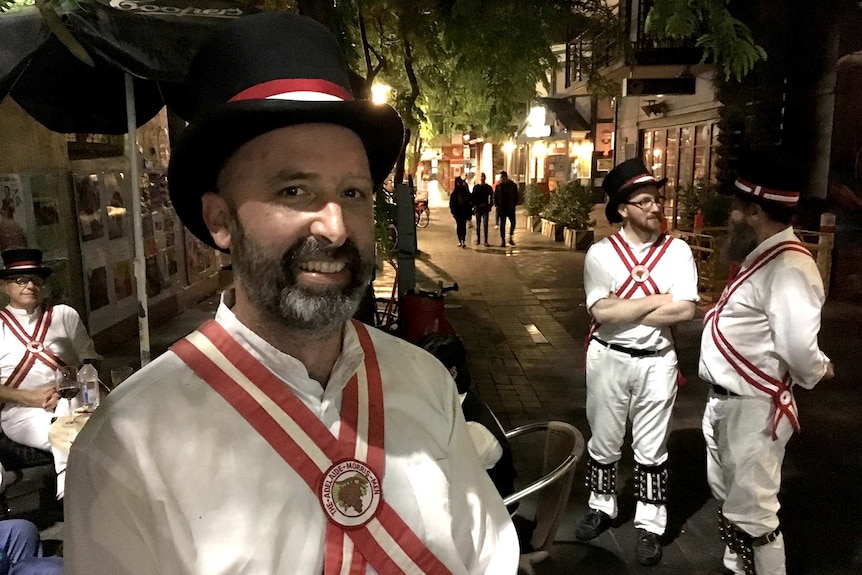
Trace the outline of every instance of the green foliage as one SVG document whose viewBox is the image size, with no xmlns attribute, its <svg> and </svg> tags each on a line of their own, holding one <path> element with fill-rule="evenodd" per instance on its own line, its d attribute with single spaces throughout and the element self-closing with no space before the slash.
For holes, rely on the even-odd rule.
<svg viewBox="0 0 862 575">
<path fill-rule="evenodd" d="M 375 241 L 377 252 L 386 255 L 391 255 L 394 249 L 392 233 L 389 226 L 396 224 L 397 205 L 396 207 L 394 194 L 381 187 L 376 191 L 374 205 L 375 215 L 374 219 L 375 229 Z"/>
<path fill-rule="evenodd" d="M 696 45 L 704 49 L 703 61 L 713 64 L 723 75 L 726 81 L 733 77 L 738 82 L 749 73 L 758 62 L 767 60 L 767 54 L 764 48 L 756 43 L 749 27 L 732 15 L 727 8 L 728 0 L 655 0 L 646 20 L 645 32 L 660 39 L 669 38 L 677 39 L 692 38 L 696 39 Z"/>
<path fill-rule="evenodd" d="M 596 224 L 590 217 L 594 204 L 590 192 L 578 182 L 572 180 L 551 194 L 549 202 L 542 214 L 547 219 L 571 229 L 583 230 Z"/>
<path fill-rule="evenodd" d="M 550 195 L 535 184 L 531 184 L 526 186 L 524 194 L 524 208 L 528 215 L 533 216 L 539 216 L 547 206 L 550 199 Z"/>
<path fill-rule="evenodd" d="M 11 12 L 16 11 L 20 11 L 29 6 L 35 6 L 35 0 L 0 0 L 0 13 Z"/>
<path fill-rule="evenodd" d="M 700 210 L 704 218 L 704 226 L 710 227 L 726 225 L 730 209 L 730 196 L 718 194 L 718 186 L 703 179 L 699 179 L 692 185 L 677 189 L 677 196 L 679 203 L 680 227 L 689 227 L 693 225 L 695 215 Z"/>
</svg>

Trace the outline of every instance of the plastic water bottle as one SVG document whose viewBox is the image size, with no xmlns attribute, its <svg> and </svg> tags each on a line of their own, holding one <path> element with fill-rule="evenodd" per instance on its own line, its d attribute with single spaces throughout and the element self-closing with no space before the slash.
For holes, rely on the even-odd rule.
<svg viewBox="0 0 862 575">
<path fill-rule="evenodd" d="M 96 369 L 92 364 L 92 359 L 86 359 L 78 373 L 78 380 L 81 384 L 83 395 L 83 406 L 91 410 L 97 408 L 100 403 L 99 377 Z"/>
</svg>

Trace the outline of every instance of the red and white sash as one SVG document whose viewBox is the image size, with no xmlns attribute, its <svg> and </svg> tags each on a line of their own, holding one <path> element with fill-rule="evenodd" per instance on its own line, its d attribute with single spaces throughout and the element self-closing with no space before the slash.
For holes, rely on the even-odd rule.
<svg viewBox="0 0 862 575">
<path fill-rule="evenodd" d="M 661 293 L 660 289 L 651 275 L 652 271 L 666 252 L 672 241 L 670 237 L 665 234 L 660 234 L 643 258 L 639 261 L 621 234 L 618 232 L 608 237 L 612 246 L 629 273 L 629 277 L 616 289 L 615 295 L 622 299 L 630 299 L 639 289 L 643 291 L 645 295 L 653 295 Z M 600 325 L 593 320 L 585 342 L 585 348 Z"/>
<path fill-rule="evenodd" d="M 766 250 L 756 258 L 748 267 L 740 269 L 739 273 L 728 283 L 716 304 L 705 313 L 704 326 L 719 351 L 732 368 L 748 383 L 757 389 L 766 393 L 772 397 L 774 405 L 772 421 L 772 439 L 777 440 L 777 428 L 782 417 L 786 417 L 797 431 L 801 430 L 798 413 L 789 372 L 780 380 L 765 373 L 734 348 L 719 329 L 718 322 L 721 312 L 734 292 L 758 271 L 784 252 L 793 251 L 811 255 L 801 242 L 789 240 L 777 244 Z"/>
<path fill-rule="evenodd" d="M 22 326 L 13 313 L 5 308 L 0 311 L 0 319 L 6 326 L 8 330 L 25 348 L 25 353 L 4 383 L 4 385 L 14 388 L 18 388 L 36 361 L 39 360 L 54 371 L 65 364 L 59 357 L 45 347 L 44 343 L 52 320 L 53 308 L 48 306 L 39 317 L 31 334 Z"/>
<path fill-rule="evenodd" d="M 319 500 L 327 518 L 324 569 L 325 575 L 361 575 L 369 563 L 380 575 L 411 574 L 449 575 L 450 571 L 427 547 L 387 502 L 382 491 L 385 462 L 384 439 L 384 401 L 380 373 L 373 344 L 365 326 L 352 322 L 366 359 L 349 381 L 343 393 L 339 438 L 335 438 L 325 425 L 299 400 L 285 384 L 247 351 L 218 323 L 210 321 L 171 348 L 195 373 L 223 397 L 272 447 L 304 480 Z"/>
</svg>

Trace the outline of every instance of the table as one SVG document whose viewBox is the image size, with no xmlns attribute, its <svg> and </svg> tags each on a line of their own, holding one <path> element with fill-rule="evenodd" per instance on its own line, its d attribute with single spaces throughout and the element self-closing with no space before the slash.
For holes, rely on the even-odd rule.
<svg viewBox="0 0 862 575">
<path fill-rule="evenodd" d="M 75 438 L 89 419 L 91 412 L 81 411 L 77 411 L 57 418 L 52 424 L 49 430 L 49 442 L 51 446 L 66 453 L 68 453 Z"/>
</svg>

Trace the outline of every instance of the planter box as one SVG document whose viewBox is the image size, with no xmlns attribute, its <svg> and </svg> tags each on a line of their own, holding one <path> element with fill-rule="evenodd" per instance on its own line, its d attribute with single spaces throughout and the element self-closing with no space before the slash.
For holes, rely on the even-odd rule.
<svg viewBox="0 0 862 575">
<path fill-rule="evenodd" d="M 526 218 L 526 227 L 528 231 L 532 232 L 536 232 L 541 230 L 542 223 L 542 219 L 538 216 L 529 216 L 529 214 Z"/>
<path fill-rule="evenodd" d="M 542 235 L 545 237 L 554 241 L 563 241 L 563 234 L 564 226 L 561 225 L 546 219 L 542 219 Z"/>
<path fill-rule="evenodd" d="M 567 248 L 582 251 L 587 250 L 594 242 L 594 230 L 576 230 L 568 228 L 564 228 L 564 242 Z"/>
</svg>

